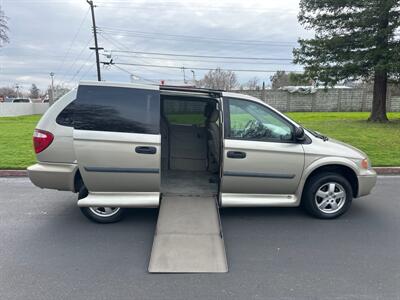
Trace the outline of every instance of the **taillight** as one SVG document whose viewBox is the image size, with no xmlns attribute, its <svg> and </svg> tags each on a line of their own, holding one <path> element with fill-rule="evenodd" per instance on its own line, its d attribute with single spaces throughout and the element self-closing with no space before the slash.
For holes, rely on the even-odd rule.
<svg viewBox="0 0 400 300">
<path fill-rule="evenodd" d="M 47 131 L 42 130 L 38 129 L 35 129 L 34 132 L 33 137 L 33 141 L 35 153 L 39 153 L 46 149 L 52 142 L 54 138 L 53 134 Z"/>
</svg>

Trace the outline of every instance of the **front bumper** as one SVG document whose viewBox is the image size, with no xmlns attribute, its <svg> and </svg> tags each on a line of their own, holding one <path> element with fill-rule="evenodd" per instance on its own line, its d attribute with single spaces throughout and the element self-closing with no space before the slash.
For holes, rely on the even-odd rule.
<svg viewBox="0 0 400 300">
<path fill-rule="evenodd" d="M 365 196 L 371 193 L 371 191 L 374 187 L 377 181 L 377 175 L 375 171 L 371 169 L 369 170 L 364 170 L 362 174 L 358 176 L 358 192 L 357 197 L 360 197 Z"/>
<path fill-rule="evenodd" d="M 78 168 L 76 164 L 54 163 L 48 163 L 40 162 L 27 168 L 28 175 L 33 184 L 41 188 L 53 189 L 66 191 L 70 191 L 75 192 L 74 184 L 74 180 L 75 174 Z"/>
</svg>

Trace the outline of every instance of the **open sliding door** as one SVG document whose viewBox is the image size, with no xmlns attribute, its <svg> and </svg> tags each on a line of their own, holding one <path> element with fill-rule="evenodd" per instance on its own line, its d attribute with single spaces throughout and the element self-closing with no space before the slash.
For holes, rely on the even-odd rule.
<svg viewBox="0 0 400 300">
<path fill-rule="evenodd" d="M 160 183 L 161 137 L 159 128 L 160 108 L 160 94 L 157 86 L 120 85 L 116 86 L 87 84 L 79 86 L 74 112 L 74 147 L 81 176 L 89 192 L 89 196 L 97 195 L 96 202 L 101 198 L 114 197 L 118 206 L 157 206 L 159 202 Z"/>
</svg>

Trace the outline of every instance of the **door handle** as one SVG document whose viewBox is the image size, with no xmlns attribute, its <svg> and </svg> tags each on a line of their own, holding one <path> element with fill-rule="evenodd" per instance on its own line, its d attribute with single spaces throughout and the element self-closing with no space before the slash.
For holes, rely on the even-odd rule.
<svg viewBox="0 0 400 300">
<path fill-rule="evenodd" d="M 146 146 L 138 146 L 135 148 L 135 152 L 141 154 L 156 154 L 157 150 L 156 147 Z"/>
<path fill-rule="evenodd" d="M 237 151 L 228 151 L 227 153 L 227 157 L 230 158 L 238 159 L 242 159 L 246 158 L 246 154 L 245 152 Z"/>
</svg>

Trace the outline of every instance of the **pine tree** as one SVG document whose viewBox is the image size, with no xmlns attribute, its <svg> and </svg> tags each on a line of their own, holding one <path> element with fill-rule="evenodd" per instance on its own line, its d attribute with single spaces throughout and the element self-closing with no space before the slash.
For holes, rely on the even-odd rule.
<svg viewBox="0 0 400 300">
<path fill-rule="evenodd" d="M 32 84 L 31 88 L 30 89 L 30 97 L 34 99 L 38 99 L 40 95 L 40 91 L 37 87 L 36 84 Z"/>
<path fill-rule="evenodd" d="M 374 83 L 372 110 L 368 120 L 376 122 L 388 122 L 386 111 L 387 84 L 389 79 L 397 79 L 400 74 L 400 42 L 396 34 L 400 24 L 400 1 L 396 0 L 300 0 L 300 12 L 298 17 L 299 21 L 305 28 L 315 30 L 315 35 L 313 39 L 299 39 L 300 48 L 294 49 L 295 63 L 304 64 L 306 73 L 309 77 L 326 85 L 333 85 L 344 79 L 372 79 Z"/>
</svg>

